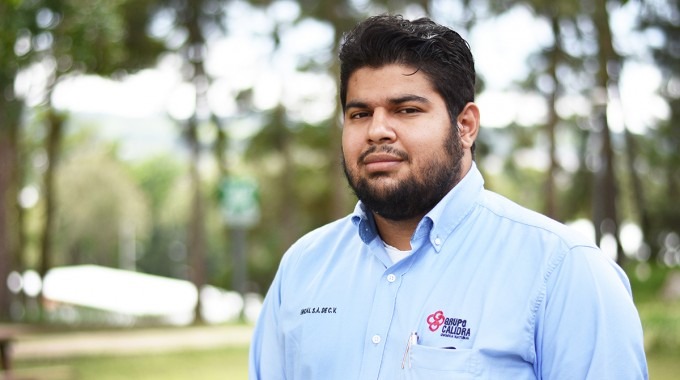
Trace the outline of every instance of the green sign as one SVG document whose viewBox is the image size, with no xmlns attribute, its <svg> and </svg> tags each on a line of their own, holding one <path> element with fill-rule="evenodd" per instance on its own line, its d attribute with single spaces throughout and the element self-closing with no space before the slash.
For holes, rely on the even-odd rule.
<svg viewBox="0 0 680 380">
<path fill-rule="evenodd" d="M 222 180 L 220 186 L 220 206 L 222 214 L 226 222 L 229 226 L 240 227 L 250 227 L 258 223 L 260 218 L 260 213 L 257 184 L 254 180 L 242 178 L 229 178 Z"/>
</svg>

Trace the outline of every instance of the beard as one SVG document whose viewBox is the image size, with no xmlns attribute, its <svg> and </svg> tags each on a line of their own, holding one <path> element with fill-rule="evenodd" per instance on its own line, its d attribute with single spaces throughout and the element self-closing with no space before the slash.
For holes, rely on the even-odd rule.
<svg viewBox="0 0 680 380">
<path fill-rule="evenodd" d="M 456 184 L 460 180 L 461 174 L 462 158 L 464 154 L 457 128 L 452 127 L 441 151 L 442 153 L 427 162 L 425 167 L 414 168 L 407 178 L 395 184 L 380 186 L 372 182 L 378 182 L 385 174 L 377 173 L 367 178 L 351 172 L 348 168 L 344 156 L 342 161 L 344 172 L 350 186 L 359 200 L 371 211 L 384 218 L 395 221 L 407 220 L 424 215 L 432 209 Z M 410 158 L 406 152 L 399 151 L 388 145 L 373 146 L 363 153 L 358 160 L 357 165 L 362 165 L 363 158 L 367 155 L 378 151 L 397 155 L 409 164 Z"/>
</svg>

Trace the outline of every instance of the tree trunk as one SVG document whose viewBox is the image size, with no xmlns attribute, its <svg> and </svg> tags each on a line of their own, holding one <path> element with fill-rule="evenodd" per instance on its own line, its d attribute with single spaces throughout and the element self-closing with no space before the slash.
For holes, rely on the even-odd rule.
<svg viewBox="0 0 680 380">
<path fill-rule="evenodd" d="M 283 252 L 299 238 L 300 234 L 298 230 L 297 213 L 299 207 L 296 201 L 294 185 L 295 181 L 295 165 L 293 161 L 291 137 L 291 133 L 287 124 L 286 111 L 283 106 L 278 106 L 275 115 L 275 124 L 279 130 L 276 134 L 278 140 L 277 144 L 283 159 L 284 169 L 281 174 L 280 182 L 282 194 L 280 208 L 280 218 L 281 226 L 284 226 L 283 231 L 281 245 L 279 251 Z"/>
<path fill-rule="evenodd" d="M 22 103 L 14 99 L 10 100 L 0 94 L 0 286 L 0 321 L 11 319 L 10 311 L 11 297 L 8 287 L 4 285 L 9 274 L 12 270 L 21 271 L 23 267 L 23 259 L 22 255 L 23 249 L 23 231 L 21 219 L 21 210 L 18 200 L 18 195 L 21 184 L 19 153 L 19 147 L 20 117 L 22 109 Z"/>
<path fill-rule="evenodd" d="M 341 109 L 340 102 L 336 100 L 336 106 L 329 126 L 330 130 L 329 136 L 331 143 L 329 153 L 329 160 L 331 167 L 329 173 L 330 177 L 331 205 L 329 219 L 334 220 L 338 219 L 346 215 L 350 211 L 352 196 L 343 170 L 342 161 L 343 160 L 341 148 L 342 134 L 342 126 L 343 110 Z M 336 79 L 337 87 L 339 93 L 340 83 L 340 66 L 336 59 L 329 70 Z M 343 24 L 339 19 L 334 26 L 336 31 L 343 30 L 338 28 Z M 338 51 L 340 42 L 336 40 L 333 51 Z"/>
<path fill-rule="evenodd" d="M 196 90 L 196 101 L 194 115 L 187 121 L 186 134 L 191 154 L 190 161 L 190 175 L 192 190 L 192 199 L 188 238 L 188 252 L 191 270 L 191 280 L 199 292 L 199 296 L 194 315 L 194 323 L 202 323 L 200 291 L 207 282 L 206 275 L 205 258 L 206 242 L 204 222 L 204 207 L 201 178 L 199 168 L 201 151 L 198 131 L 201 115 L 207 112 L 206 116 L 210 117 L 206 99 L 209 80 L 205 73 L 204 67 L 205 39 L 202 33 L 201 24 L 201 17 L 204 1 L 200 0 L 191 0 L 182 4 L 179 14 L 180 18 L 180 24 L 188 31 L 188 38 L 183 47 L 185 61 L 193 68 L 190 79 Z"/>
<path fill-rule="evenodd" d="M 55 176 L 58 163 L 60 156 L 61 141 L 63 135 L 64 117 L 58 114 L 54 109 L 50 108 L 48 112 L 48 116 L 46 121 L 48 130 L 46 143 L 47 161 L 47 165 L 44 176 L 44 203 L 45 211 L 43 225 L 39 271 L 42 278 L 44 278 L 49 269 L 53 266 L 52 244 L 56 205 L 56 191 L 54 185 Z"/>
<path fill-rule="evenodd" d="M 625 125 L 624 132 L 626 155 L 626 161 L 627 171 L 630 176 L 630 185 L 632 190 L 633 202 L 633 207 L 638 217 L 638 223 L 643 235 L 643 241 L 652 246 L 654 245 L 651 229 L 651 223 L 649 213 L 647 207 L 642 181 L 635 166 L 635 162 L 638 154 L 634 135 L 629 130 Z M 658 256 L 658 249 L 650 249 L 650 261 L 655 261 Z M 614 93 L 619 96 L 618 87 Z"/>
<path fill-rule="evenodd" d="M 188 254 L 190 262 L 191 272 L 191 280 L 199 292 L 206 283 L 205 256 L 204 205 L 201 188 L 201 178 L 199 169 L 200 153 L 200 142 L 198 141 L 197 130 L 198 126 L 195 117 L 191 117 L 187 123 L 187 137 L 191 153 L 190 164 L 190 177 L 192 192 L 191 212 L 190 215 L 188 239 Z M 201 307 L 200 297 L 199 297 L 195 313 L 195 322 L 199 324 L 202 320 L 200 311 Z"/>
<path fill-rule="evenodd" d="M 610 82 L 615 85 L 618 79 L 616 76 L 610 78 L 610 70 L 617 74 L 619 62 L 613 47 L 609 17 L 606 7 L 606 0 L 596 0 L 595 4 L 594 19 L 599 47 L 598 52 L 598 62 L 597 89 L 602 92 L 603 99 L 597 102 L 595 116 L 596 130 L 599 134 L 601 144 L 597 153 L 599 158 L 599 166 L 594 179 L 595 186 L 593 208 L 593 221 L 595 228 L 597 241 L 600 242 L 602 237 L 606 234 L 611 234 L 616 240 L 617 244 L 616 260 L 621 264 L 623 257 L 618 235 L 619 229 L 619 223 L 616 204 L 618 197 L 614 162 L 615 158 L 607 114 L 607 108 L 609 101 L 608 93 Z"/>
<path fill-rule="evenodd" d="M 558 210 L 557 210 L 555 177 L 559 168 L 556 156 L 556 129 L 559 119 L 556 108 L 556 103 L 559 91 L 559 79 L 557 75 L 558 64 L 562 55 L 559 20 L 556 14 L 551 15 L 551 25 L 554 38 L 554 43 L 552 49 L 549 54 L 549 66 L 548 71 L 553 82 L 553 87 L 552 91 L 548 96 L 548 116 L 545 129 L 548 140 L 548 145 L 549 167 L 544 186 L 545 192 L 545 200 L 544 213 L 548 216 L 554 219 L 558 219 Z"/>
<path fill-rule="evenodd" d="M 0 126 L 0 281 L 1 279 L 0 288 L 0 321 L 5 321 L 10 319 L 10 313 L 11 295 L 8 288 L 4 283 L 12 269 L 11 266 L 11 242 L 10 242 L 12 226 L 11 219 L 11 207 L 12 201 L 10 197 L 11 189 L 12 168 L 13 146 L 8 132 L 9 126 Z"/>
</svg>

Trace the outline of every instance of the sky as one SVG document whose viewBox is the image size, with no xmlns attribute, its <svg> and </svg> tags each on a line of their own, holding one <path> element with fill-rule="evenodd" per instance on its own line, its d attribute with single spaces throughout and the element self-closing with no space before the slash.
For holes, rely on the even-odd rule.
<svg viewBox="0 0 680 380">
<path fill-rule="evenodd" d="M 302 73 L 294 70 L 300 60 L 311 59 L 322 61 L 336 58 L 328 51 L 333 37 L 332 29 L 319 21 L 307 20 L 293 26 L 292 22 L 300 12 L 297 3 L 282 1 L 267 11 L 253 11 L 246 3 L 234 1 L 230 15 L 231 34 L 212 42 L 206 67 L 215 80 L 209 92 L 208 102 L 212 111 L 220 117 L 228 119 L 240 117 L 233 97 L 242 90 L 253 86 L 254 104 L 258 110 L 268 110 L 281 101 L 287 108 L 292 119 L 315 123 L 328 119 L 334 108 L 337 97 L 334 80 L 324 73 Z M 153 69 L 147 69 L 118 81 L 92 76 L 81 76 L 68 79 L 58 85 L 52 97 L 56 107 L 81 115 L 97 115 L 111 119 L 99 128 L 103 137 L 122 140 L 123 157 L 134 159 L 177 148 L 179 132 L 170 119 L 184 120 L 194 112 L 195 94 L 192 86 L 181 81 L 178 58 L 165 57 Z M 475 99 L 481 110 L 482 126 L 488 128 L 502 127 L 515 121 L 527 125 L 539 122 L 546 113 L 545 104 L 538 95 L 532 95 L 518 89 L 512 83 L 528 75 L 527 56 L 550 43 L 549 26 L 525 9 L 517 7 L 502 16 L 481 21 L 466 37 L 471 45 L 478 73 L 485 79 L 488 88 Z M 612 17 L 616 48 L 621 52 L 636 56 L 640 60 L 628 62 L 623 69 L 620 90 L 620 101 L 613 101 L 608 111 L 613 132 L 621 132 L 625 123 L 634 133 L 644 133 L 654 122 L 668 114 L 667 106 L 655 92 L 661 82 L 661 76 L 640 47 L 648 45 L 654 36 L 641 35 L 633 32 L 634 18 L 638 11 L 636 2 L 628 2 L 624 8 L 615 12 Z M 573 97 L 562 100 L 559 108 L 563 115 L 585 114 L 589 111 L 583 99 Z M 273 53 L 273 44 L 266 36 L 273 26 L 272 19 L 280 22 L 283 35 L 280 49 Z M 256 129 L 241 127 L 235 138 L 245 138 Z M 440 12 L 456 12 L 441 4 L 456 4 L 456 2 L 438 2 Z M 161 21 L 154 32 L 160 34 L 168 31 Z"/>
</svg>

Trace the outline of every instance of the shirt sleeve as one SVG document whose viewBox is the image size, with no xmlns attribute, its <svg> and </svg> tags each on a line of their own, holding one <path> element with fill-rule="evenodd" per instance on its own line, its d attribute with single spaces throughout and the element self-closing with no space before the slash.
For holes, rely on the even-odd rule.
<svg viewBox="0 0 680 380">
<path fill-rule="evenodd" d="M 249 354 L 249 379 L 254 380 L 283 379 L 285 371 L 283 360 L 284 346 L 283 339 L 279 325 L 279 310 L 281 302 L 281 295 L 280 291 L 281 279 L 280 281 L 281 274 L 279 270 L 267 293 L 254 331 Z"/>
<path fill-rule="evenodd" d="M 621 268 L 597 249 L 590 247 L 576 247 L 567 252 L 548 275 L 544 299 L 537 313 L 535 338 L 536 352 L 535 370 L 538 379 L 648 379 L 641 323 L 632 298 L 629 281 Z"/>
</svg>

